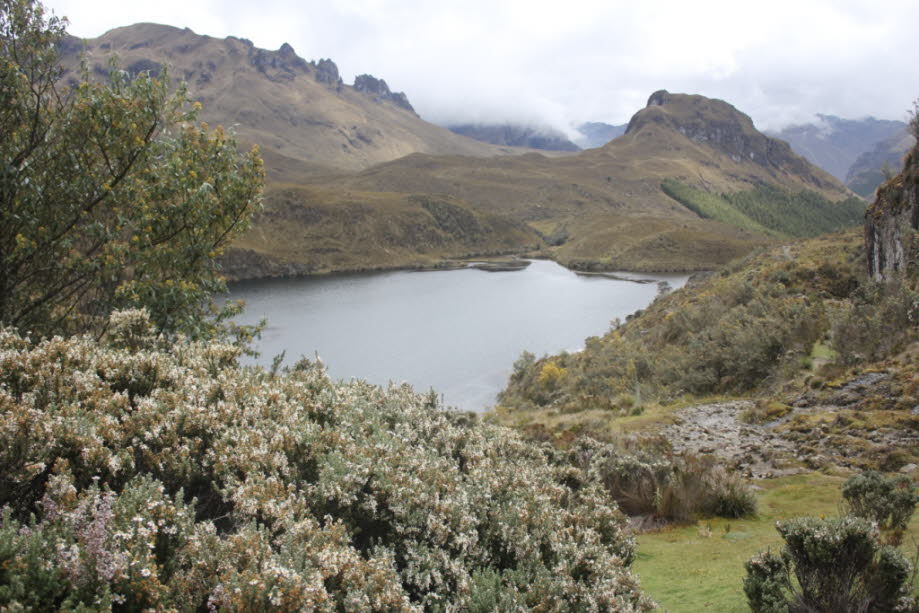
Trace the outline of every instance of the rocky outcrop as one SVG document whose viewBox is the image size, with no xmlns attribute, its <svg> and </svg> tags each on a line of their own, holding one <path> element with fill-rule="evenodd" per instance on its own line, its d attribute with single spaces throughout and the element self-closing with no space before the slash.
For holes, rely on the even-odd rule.
<svg viewBox="0 0 919 613">
<path fill-rule="evenodd" d="M 908 155 L 902 172 L 888 181 L 879 188 L 876 200 L 866 212 L 865 221 L 865 241 L 868 271 L 873 279 L 880 280 L 915 274 L 919 263 L 919 191 L 919 145 L 916 145 Z"/>
<path fill-rule="evenodd" d="M 330 59 L 320 59 L 316 66 L 316 72 L 315 77 L 316 81 L 327 85 L 339 91 L 343 83 L 337 65 Z"/>
<path fill-rule="evenodd" d="M 625 134 L 636 133 L 649 124 L 664 126 L 676 131 L 695 143 L 707 145 L 717 150 L 735 162 L 751 162 L 772 171 L 782 171 L 798 175 L 817 188 L 829 188 L 834 185 L 830 177 L 793 152 L 788 143 L 767 136 L 756 129 L 750 117 L 726 102 L 697 95 L 672 94 L 663 89 L 651 94 L 645 109 L 634 115 L 629 124 Z"/>
<path fill-rule="evenodd" d="M 356 77 L 353 89 L 371 96 L 378 102 L 388 101 L 399 107 L 409 111 L 415 113 L 414 109 L 403 92 L 392 92 L 385 81 L 386 80 L 374 78 L 372 75 L 364 74 Z"/>
<path fill-rule="evenodd" d="M 288 43 L 284 43 L 278 51 L 272 51 L 248 46 L 249 60 L 252 66 L 272 81 L 290 81 L 298 74 L 305 74 L 309 72 L 310 66 L 308 62 L 296 54 L 294 50 Z"/>
</svg>

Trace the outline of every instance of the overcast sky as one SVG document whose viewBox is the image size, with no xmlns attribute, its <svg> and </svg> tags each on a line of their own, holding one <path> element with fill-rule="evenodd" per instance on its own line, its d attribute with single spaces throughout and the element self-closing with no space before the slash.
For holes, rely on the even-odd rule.
<svg viewBox="0 0 919 613">
<path fill-rule="evenodd" d="M 854 118 L 869 116 L 902 120 L 919 94 L 919 0 L 771 0 L 767 2 L 660 0 L 655 2 L 607 0 L 152 0 L 47 0 L 44 4 L 70 20 L 69 32 L 80 37 L 95 37 L 112 28 L 144 21 L 187 27 L 202 35 L 247 37 L 260 47 L 276 49 L 286 41 L 305 59 L 332 58 L 348 84 L 361 72 L 384 78 L 393 90 L 403 90 L 423 118 L 439 123 L 477 121 L 513 121 L 567 128 L 584 121 L 626 122 L 657 89 L 723 98 L 750 115 L 761 129 L 814 120 L 816 112 Z"/>
</svg>

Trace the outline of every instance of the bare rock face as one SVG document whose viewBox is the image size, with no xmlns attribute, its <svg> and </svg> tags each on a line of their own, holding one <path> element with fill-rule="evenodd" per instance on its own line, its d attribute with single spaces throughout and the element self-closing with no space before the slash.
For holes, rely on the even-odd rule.
<svg viewBox="0 0 919 613">
<path fill-rule="evenodd" d="M 316 66 L 316 71 L 315 78 L 317 82 L 323 83 L 334 89 L 341 90 L 342 82 L 337 65 L 330 59 L 320 59 Z"/>
<path fill-rule="evenodd" d="M 379 102 L 386 101 L 391 102 L 397 106 L 412 112 L 415 112 L 406 95 L 402 92 L 392 92 L 389 88 L 385 80 L 376 78 L 371 75 L 363 74 L 356 77 L 354 85 L 354 89 L 358 91 L 369 95 Z"/>
<path fill-rule="evenodd" d="M 919 266 L 919 144 L 907 156 L 903 171 L 880 187 L 874 204 L 866 211 L 865 224 L 865 237 L 868 271 L 874 280 L 889 279 L 915 272 L 914 268 Z"/>
</svg>

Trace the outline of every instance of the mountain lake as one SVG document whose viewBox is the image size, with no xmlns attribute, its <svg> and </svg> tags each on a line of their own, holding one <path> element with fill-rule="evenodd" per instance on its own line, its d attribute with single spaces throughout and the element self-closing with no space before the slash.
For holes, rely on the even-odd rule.
<svg viewBox="0 0 919 613">
<path fill-rule="evenodd" d="M 525 349 L 539 356 L 582 349 L 586 338 L 607 333 L 614 318 L 621 319 L 651 303 L 664 280 L 673 290 L 683 286 L 689 275 L 616 273 L 615 277 L 599 275 L 579 275 L 551 261 L 536 260 L 520 271 L 488 272 L 472 268 L 440 271 L 404 271 L 248 281 L 231 284 L 229 298 L 245 300 L 247 310 L 235 321 L 250 325 L 266 317 L 268 325 L 255 345 L 261 356 L 247 362 L 268 366 L 283 350 L 288 366 L 301 357 L 320 358 L 335 379 L 359 378 L 379 384 L 408 382 L 418 392 L 437 391 L 445 405 L 468 411 L 481 411 L 494 406 L 496 394 L 504 387 L 516 361 Z"/>
</svg>

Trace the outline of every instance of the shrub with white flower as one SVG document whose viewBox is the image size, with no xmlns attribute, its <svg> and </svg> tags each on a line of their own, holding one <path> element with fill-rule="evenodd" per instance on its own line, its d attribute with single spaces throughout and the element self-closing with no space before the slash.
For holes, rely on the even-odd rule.
<svg viewBox="0 0 919 613">
<path fill-rule="evenodd" d="M 584 471 L 576 480 L 554 450 L 523 441 L 512 431 L 438 408 L 406 386 L 379 387 L 362 382 L 334 383 L 319 365 L 303 361 L 282 375 L 237 366 L 238 348 L 228 344 L 160 341 L 149 328 L 144 310 L 113 316 L 107 341 L 81 337 L 31 342 L 10 329 L 0 331 L 0 578 L 0 608 L 46 610 L 65 608 L 380 611 L 526 610 L 647 611 L 652 607 L 628 569 L 634 543 L 623 534 L 624 518 L 601 485 Z"/>
</svg>

